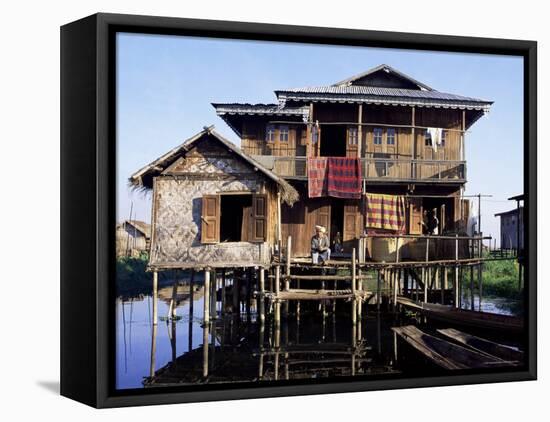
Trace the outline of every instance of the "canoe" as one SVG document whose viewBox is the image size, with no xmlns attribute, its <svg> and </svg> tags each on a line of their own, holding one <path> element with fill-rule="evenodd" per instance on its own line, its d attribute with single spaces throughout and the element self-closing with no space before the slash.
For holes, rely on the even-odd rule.
<svg viewBox="0 0 550 422">
<path fill-rule="evenodd" d="M 506 361 L 497 357 L 482 353 L 476 351 L 434 336 L 423 331 L 413 325 L 400 327 L 392 327 L 392 330 L 410 345 L 434 363 L 442 368 L 451 370 L 491 368 L 499 367 L 514 366 L 514 362 Z"/>
<path fill-rule="evenodd" d="M 523 352 L 508 346 L 497 343 L 480 337 L 474 336 L 452 328 L 445 329 L 438 329 L 437 332 L 448 338 L 449 338 L 465 345 L 477 351 L 498 357 L 504 360 L 511 361 L 523 362 L 524 356 Z"/>
<path fill-rule="evenodd" d="M 400 296 L 397 302 L 402 305 L 421 312 L 428 317 L 439 321 L 466 326 L 502 331 L 516 334 L 521 333 L 524 329 L 524 320 L 520 317 L 460 309 L 445 305 L 420 302 L 415 301 L 406 297 Z"/>
</svg>

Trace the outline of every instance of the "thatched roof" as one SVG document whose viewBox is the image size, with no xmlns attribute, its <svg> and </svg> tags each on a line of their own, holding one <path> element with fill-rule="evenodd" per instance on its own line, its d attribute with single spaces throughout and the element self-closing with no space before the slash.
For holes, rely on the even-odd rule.
<svg viewBox="0 0 550 422">
<path fill-rule="evenodd" d="M 158 176 L 180 157 L 185 155 L 190 150 L 194 144 L 204 137 L 207 136 L 221 144 L 249 165 L 255 170 L 260 172 L 279 186 L 282 200 L 288 204 L 292 205 L 299 200 L 299 193 L 287 182 L 246 154 L 237 146 L 225 138 L 214 130 L 214 125 L 202 128 L 203 130 L 139 170 L 129 177 L 129 181 L 130 185 L 139 189 L 152 189 L 153 183 L 153 179 Z"/>
<path fill-rule="evenodd" d="M 123 226 L 130 226 L 138 231 L 143 234 L 146 238 L 150 238 L 151 232 L 151 225 L 143 221 L 137 220 L 127 220 L 123 222 Z"/>
</svg>

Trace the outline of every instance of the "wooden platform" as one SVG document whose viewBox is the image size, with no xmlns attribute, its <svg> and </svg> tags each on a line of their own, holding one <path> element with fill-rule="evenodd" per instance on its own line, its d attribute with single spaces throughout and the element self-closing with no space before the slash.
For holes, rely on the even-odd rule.
<svg viewBox="0 0 550 422">
<path fill-rule="evenodd" d="M 290 289 L 280 291 L 279 294 L 270 292 L 265 293 L 265 297 L 275 301 L 288 300 L 326 300 L 349 299 L 356 297 L 361 300 L 365 300 L 374 294 L 373 293 L 365 290 L 357 290 L 354 294 L 351 289 L 326 290 L 318 289 Z"/>
</svg>

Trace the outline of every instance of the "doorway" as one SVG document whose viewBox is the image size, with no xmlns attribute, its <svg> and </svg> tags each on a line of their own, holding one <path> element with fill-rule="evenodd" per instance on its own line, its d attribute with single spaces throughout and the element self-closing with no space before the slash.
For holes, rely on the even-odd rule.
<svg viewBox="0 0 550 422">
<path fill-rule="evenodd" d="M 331 202 L 331 214 L 330 229 L 329 233 L 332 252 L 338 253 L 342 252 L 343 244 L 344 218 L 344 201 L 333 198 Z"/>
<path fill-rule="evenodd" d="M 346 126 L 334 125 L 323 125 L 321 129 L 321 139 L 320 156 L 327 157 L 346 157 Z"/>
</svg>

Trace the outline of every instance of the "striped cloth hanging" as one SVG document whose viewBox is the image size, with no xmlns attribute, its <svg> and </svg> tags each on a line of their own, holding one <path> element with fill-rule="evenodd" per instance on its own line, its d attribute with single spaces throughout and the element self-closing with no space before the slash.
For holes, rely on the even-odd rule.
<svg viewBox="0 0 550 422">
<path fill-rule="evenodd" d="M 400 233 L 404 233 L 406 224 L 405 199 L 403 196 L 382 194 L 366 193 L 366 212 L 367 228 L 390 230 Z"/>
</svg>

